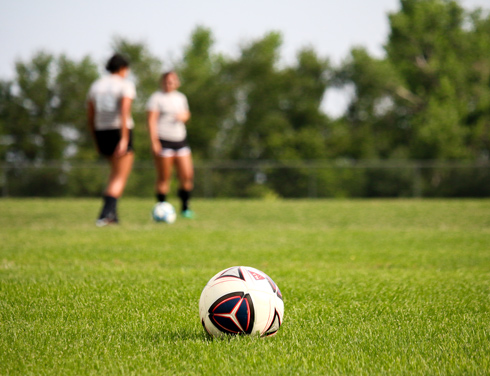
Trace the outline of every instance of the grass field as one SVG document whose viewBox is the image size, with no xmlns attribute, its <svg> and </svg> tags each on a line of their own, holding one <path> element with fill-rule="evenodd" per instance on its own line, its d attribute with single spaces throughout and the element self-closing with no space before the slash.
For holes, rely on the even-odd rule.
<svg viewBox="0 0 490 376">
<path fill-rule="evenodd" d="M 340 200 L 282 201 L 195 200 L 193 207 L 199 216 L 193 220 L 180 219 L 173 225 L 151 223 L 149 212 L 153 201 L 125 198 L 120 205 L 121 226 L 98 229 L 93 224 L 100 200 L 40 199 L 0 199 L 0 375 L 83 375 L 87 374 L 184 375 L 374 375 L 378 374 L 401 375 L 488 375 L 490 371 L 490 200 L 372 200 L 344 201 Z M 208 339 L 198 319 L 198 302 L 202 288 L 217 271 L 236 264 L 260 268 L 275 280 L 285 297 L 285 321 L 277 335 L 271 338 L 234 337 L 221 340 Z"/>
</svg>

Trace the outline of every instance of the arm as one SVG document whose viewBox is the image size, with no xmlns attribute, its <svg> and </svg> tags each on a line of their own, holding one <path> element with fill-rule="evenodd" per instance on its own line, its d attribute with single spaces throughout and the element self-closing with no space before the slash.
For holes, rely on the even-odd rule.
<svg viewBox="0 0 490 376">
<path fill-rule="evenodd" d="M 127 146 L 129 141 L 129 130 L 127 122 L 131 114 L 131 109 L 132 99 L 128 97 L 123 97 L 121 100 L 121 138 L 117 147 L 114 153 L 115 157 L 120 157 L 126 154 L 127 150 Z"/>
<path fill-rule="evenodd" d="M 89 100 L 87 104 L 87 111 L 88 127 L 93 139 L 95 140 L 95 106 L 92 100 Z M 96 142 L 95 145 L 98 150 L 98 146 Z"/>
<path fill-rule="evenodd" d="M 160 154 L 161 150 L 161 145 L 158 138 L 157 127 L 157 121 L 159 116 L 159 112 L 157 111 L 151 111 L 151 110 L 147 112 L 147 124 L 150 137 L 152 151 L 154 155 L 154 156 L 158 156 Z"/>
<path fill-rule="evenodd" d="M 188 102 L 186 96 L 180 93 L 179 92 L 182 103 L 182 111 L 179 112 L 175 114 L 175 119 L 178 121 L 185 123 L 190 119 L 191 115 L 189 108 Z"/>
<path fill-rule="evenodd" d="M 175 116 L 176 120 L 180 121 L 184 123 L 185 123 L 190 119 L 191 115 L 190 111 L 188 110 L 181 112 L 176 114 Z"/>
</svg>

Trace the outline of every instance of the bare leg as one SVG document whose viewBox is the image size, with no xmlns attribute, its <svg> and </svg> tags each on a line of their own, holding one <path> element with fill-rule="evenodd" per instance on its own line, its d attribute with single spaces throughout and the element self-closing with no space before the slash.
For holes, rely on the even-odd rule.
<svg viewBox="0 0 490 376">
<path fill-rule="evenodd" d="M 192 158 L 191 154 L 182 156 L 176 157 L 176 165 L 178 172 L 179 184 L 179 188 L 178 195 L 182 202 L 182 206 L 181 210 L 184 217 L 192 218 L 192 211 L 189 210 L 188 204 L 191 194 L 192 188 L 193 190 L 194 172 Z"/>
<path fill-rule="evenodd" d="M 175 163 L 177 168 L 178 174 L 179 184 L 179 188 L 188 191 L 192 191 L 194 184 L 194 171 L 193 166 L 192 155 L 188 153 L 188 155 L 176 157 Z"/>
<path fill-rule="evenodd" d="M 118 223 L 117 212 L 117 201 L 122 195 L 126 185 L 127 180 L 131 171 L 134 159 L 134 154 L 130 152 L 120 157 L 111 156 L 109 159 L 111 170 L 108 184 L 104 193 L 104 204 L 99 217 L 96 223 L 97 226 L 104 226 L 110 223 Z"/>
<path fill-rule="evenodd" d="M 172 167 L 174 163 L 174 157 L 163 157 L 157 156 L 153 159 L 155 160 L 155 164 L 157 176 L 156 185 L 156 192 L 167 195 L 170 189 L 170 184 L 172 171 Z"/>
<path fill-rule="evenodd" d="M 110 157 L 109 159 L 111 167 L 111 171 L 108 185 L 105 191 L 106 196 L 111 196 L 117 198 L 121 197 L 125 188 L 127 180 L 131 171 L 134 159 L 134 152 L 130 152 L 121 157 Z"/>
</svg>

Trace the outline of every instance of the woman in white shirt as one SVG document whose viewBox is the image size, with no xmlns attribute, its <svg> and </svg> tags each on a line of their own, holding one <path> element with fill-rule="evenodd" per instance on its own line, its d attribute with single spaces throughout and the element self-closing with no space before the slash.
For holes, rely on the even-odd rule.
<svg viewBox="0 0 490 376">
<path fill-rule="evenodd" d="M 157 174 L 156 189 L 157 202 L 164 202 L 170 189 L 170 183 L 173 165 L 176 167 L 179 183 L 178 195 L 182 202 L 181 213 L 184 218 L 193 218 L 193 213 L 189 207 L 189 201 L 193 187 L 194 172 L 191 151 L 187 143 L 187 133 L 185 124 L 191 117 L 186 96 L 177 90 L 180 86 L 180 81 L 176 72 L 170 71 L 163 74 L 161 80 L 161 90 L 152 94 L 147 103 L 147 121 Z"/>
<path fill-rule="evenodd" d="M 107 62 L 106 69 L 110 74 L 99 79 L 91 85 L 88 96 L 88 120 L 89 128 L 94 138 L 98 152 L 109 160 L 111 169 L 108 184 L 104 192 L 102 209 L 96 225 L 101 226 L 118 223 L 117 208 L 117 201 L 122 195 L 133 164 L 134 156 L 132 141 L 132 129 L 134 124 L 131 115 L 131 108 L 132 102 L 136 95 L 135 85 L 130 81 L 126 79 L 129 73 L 129 63 L 122 55 L 116 54 Z"/>
</svg>

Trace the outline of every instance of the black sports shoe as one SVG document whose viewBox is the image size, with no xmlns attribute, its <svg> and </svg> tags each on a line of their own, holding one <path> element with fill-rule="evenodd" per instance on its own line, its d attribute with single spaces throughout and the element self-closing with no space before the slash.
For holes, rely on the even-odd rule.
<svg viewBox="0 0 490 376">
<path fill-rule="evenodd" d="M 119 222 L 116 214 L 111 213 L 105 217 L 100 217 L 102 218 L 97 219 L 96 224 L 97 227 L 103 227 L 112 224 L 118 224 Z"/>
</svg>

